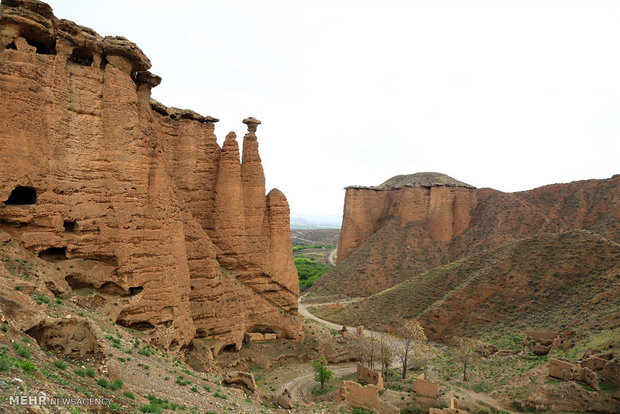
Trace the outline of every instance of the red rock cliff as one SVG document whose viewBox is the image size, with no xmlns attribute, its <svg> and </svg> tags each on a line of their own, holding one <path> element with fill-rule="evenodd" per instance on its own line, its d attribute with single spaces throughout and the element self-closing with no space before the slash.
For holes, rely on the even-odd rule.
<svg viewBox="0 0 620 414">
<path fill-rule="evenodd" d="M 432 240 L 440 242 L 448 242 L 465 231 L 471 220 L 470 212 L 477 205 L 476 193 L 473 187 L 437 173 L 420 173 L 409 176 L 397 176 L 376 187 L 350 187 L 346 189 L 342 229 L 338 249 L 338 262 L 342 261 L 347 257 L 366 239 L 381 228 L 389 217 L 397 217 L 402 227 L 410 223 L 417 223 L 424 226 Z"/>
<path fill-rule="evenodd" d="M 575 229 L 591 230 L 617 243 L 620 238 L 620 176 L 616 175 L 608 179 L 580 181 L 566 184 L 556 184 L 516 193 L 505 193 L 491 189 L 477 189 L 439 173 L 419 173 L 411 175 L 395 177 L 376 187 L 350 187 L 346 189 L 342 229 L 338 249 L 338 266 L 319 279 L 308 292 L 307 299 L 317 301 L 329 301 L 335 296 L 367 296 L 389 288 L 435 267 L 487 250 L 496 248 L 511 240 Z"/>
<path fill-rule="evenodd" d="M 241 162 L 234 132 L 227 136 L 222 148 L 217 144 L 213 126 L 217 119 L 190 111 L 168 108 L 150 98 L 151 88 L 159 84 L 160 78 L 148 72 L 151 63 L 136 45 L 121 37 L 101 37 L 92 30 L 55 17 L 49 5 L 33 0 L 3 0 L 0 9 L 0 201 L 0 227 L 25 247 L 44 258 L 71 264 L 66 280 L 72 288 L 89 287 L 114 298 L 119 304 L 116 323 L 148 332 L 156 344 L 174 351 L 184 348 L 195 337 L 209 337 L 239 348 L 246 331 L 274 332 L 292 339 L 301 335 L 296 315 L 298 291 L 297 276 L 292 260 L 287 199 L 277 189 L 265 195 L 265 182 L 255 133 L 260 122 L 252 118 L 243 121 L 248 125 Z"/>
</svg>

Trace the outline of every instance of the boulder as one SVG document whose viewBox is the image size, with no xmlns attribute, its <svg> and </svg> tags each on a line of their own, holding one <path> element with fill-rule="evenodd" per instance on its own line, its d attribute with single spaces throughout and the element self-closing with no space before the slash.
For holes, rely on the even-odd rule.
<svg viewBox="0 0 620 414">
<path fill-rule="evenodd" d="M 250 392 L 255 392 L 257 387 L 253 374 L 251 373 L 240 371 L 234 371 L 224 374 L 222 380 L 222 385 L 227 386 L 239 386 L 245 389 Z"/>
<path fill-rule="evenodd" d="M 69 319 L 65 318 L 48 318 L 26 331 L 27 334 L 35 339 L 40 347 L 45 347 L 58 355 L 71 357 L 77 359 L 83 359 L 87 357 L 102 359 L 106 356 L 103 334 L 101 330 L 95 323 L 88 319 L 81 317 L 73 317 Z"/>
</svg>

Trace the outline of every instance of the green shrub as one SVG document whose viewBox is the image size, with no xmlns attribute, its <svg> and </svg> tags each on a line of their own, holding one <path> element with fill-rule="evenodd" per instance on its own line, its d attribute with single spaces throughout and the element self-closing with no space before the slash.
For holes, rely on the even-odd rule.
<svg viewBox="0 0 620 414">
<path fill-rule="evenodd" d="M 182 376 L 183 375 L 177 377 L 176 382 L 178 384 L 181 386 L 183 386 L 191 384 L 191 382 L 190 380 L 185 378 L 186 377 Z"/>
<path fill-rule="evenodd" d="M 307 289 L 313 285 L 319 277 L 328 272 L 331 268 L 330 266 L 322 264 L 317 263 L 310 259 L 302 257 L 297 257 L 293 259 L 298 272 L 299 278 L 300 289 L 303 290 Z"/>
<path fill-rule="evenodd" d="M 32 294 L 32 298 L 34 299 L 36 303 L 40 305 L 44 303 L 48 305 L 51 301 L 51 299 L 45 295 L 37 292 L 36 292 Z"/>
<path fill-rule="evenodd" d="M 106 389 L 110 387 L 110 385 L 107 380 L 101 378 L 97 380 L 97 385 L 101 386 L 101 387 Z"/>
<path fill-rule="evenodd" d="M 333 245 L 327 244 L 323 244 L 321 245 L 297 245 L 292 247 L 293 252 L 308 249 L 333 249 L 334 247 Z"/>
<path fill-rule="evenodd" d="M 0 326 L 0 330 L 1 330 L 6 333 L 9 329 L 9 326 L 7 324 L 3 324 Z"/>
<path fill-rule="evenodd" d="M 355 414 L 373 414 L 373 411 L 362 408 L 357 407 L 353 407 L 352 409 L 352 413 Z"/>
<path fill-rule="evenodd" d="M 74 374 L 75 374 L 80 377 L 85 377 L 86 375 L 86 373 L 84 369 L 80 368 L 75 370 L 74 369 Z"/>
<path fill-rule="evenodd" d="M 28 373 L 32 372 L 36 370 L 36 368 L 31 362 L 27 360 L 22 360 L 24 361 L 17 361 L 17 365 L 24 373 Z"/>
<path fill-rule="evenodd" d="M 0 372 L 9 372 L 12 367 L 14 362 L 12 358 L 11 358 L 7 355 L 3 353 L 1 354 L 0 355 Z"/>
<path fill-rule="evenodd" d="M 132 400 L 136 399 L 135 398 L 134 394 L 128 391 L 127 391 L 123 393 L 124 396 Z"/>
<path fill-rule="evenodd" d="M 140 412 L 147 413 L 161 413 L 164 409 L 175 411 L 179 407 L 176 403 L 171 403 L 166 399 L 160 399 L 156 397 L 151 394 L 150 393 L 147 397 L 151 403 L 140 408 Z"/>
<path fill-rule="evenodd" d="M 117 379 L 115 380 L 109 384 L 109 388 L 113 390 L 119 390 L 123 387 L 124 383 L 121 379 Z"/>
<path fill-rule="evenodd" d="M 14 343 L 13 345 L 13 349 L 14 349 L 17 355 L 23 358 L 29 358 L 31 353 L 30 349 L 26 346 L 18 343 Z"/>
<path fill-rule="evenodd" d="M 95 372 L 94 368 L 90 367 L 87 367 L 85 370 L 86 377 L 87 376 L 93 378 L 96 376 L 96 372 Z"/>
<path fill-rule="evenodd" d="M 222 393 L 220 393 L 220 390 L 217 390 L 214 394 L 214 396 L 225 400 L 229 397 L 228 396 Z"/>
<path fill-rule="evenodd" d="M 152 352 L 149 347 L 145 347 L 141 349 L 137 352 L 140 354 L 148 357 L 151 356 Z"/>
<path fill-rule="evenodd" d="M 57 368 L 61 370 L 65 370 L 67 368 L 67 364 L 65 361 L 61 360 L 57 360 L 53 362 L 53 365 Z"/>
</svg>

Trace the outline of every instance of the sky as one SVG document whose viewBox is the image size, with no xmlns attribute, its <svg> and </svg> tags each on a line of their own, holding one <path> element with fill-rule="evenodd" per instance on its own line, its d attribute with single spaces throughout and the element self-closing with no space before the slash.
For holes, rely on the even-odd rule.
<svg viewBox="0 0 620 414">
<path fill-rule="evenodd" d="M 221 119 L 215 126 L 219 144 L 231 129 L 242 137 L 246 129 L 241 120 L 252 115 L 263 122 L 257 132 L 268 189 L 275 187 L 287 194 L 292 216 L 311 218 L 342 213 L 346 185 L 376 185 L 395 175 L 426 171 L 442 172 L 471 185 L 512 192 L 560 182 L 609 177 L 620 172 L 620 0 L 545 0 L 325 1 L 73 0 L 48 0 L 57 17 L 73 20 L 104 35 L 123 35 L 138 45 L 152 61 L 152 72 L 164 78 L 161 85 L 153 89 L 153 97 L 168 106 L 186 108 Z"/>
</svg>

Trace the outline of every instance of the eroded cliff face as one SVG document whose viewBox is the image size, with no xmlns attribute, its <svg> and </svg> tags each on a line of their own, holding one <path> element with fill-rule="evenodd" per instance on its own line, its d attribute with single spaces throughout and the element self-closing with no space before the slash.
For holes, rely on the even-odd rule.
<svg viewBox="0 0 620 414">
<path fill-rule="evenodd" d="M 156 344 L 174 351 L 184 348 L 194 337 L 207 337 L 240 348 L 245 331 L 273 332 L 293 339 L 302 332 L 296 316 L 298 287 L 291 251 L 287 198 L 275 189 L 265 196 L 265 184 L 256 135 L 258 120 L 247 118 L 242 161 L 234 132 L 228 135 L 221 149 L 213 130 L 217 119 L 190 111 L 168 108 L 150 98 L 150 91 L 161 79 L 149 72 L 150 62 L 136 45 L 121 37 L 101 37 L 92 30 L 55 17 L 47 4 L 32 0 L 3 0 L 0 9 L 0 201 L 0 227 L 26 248 L 49 261 L 59 261 L 67 271 L 67 288 L 92 288 L 119 301 L 116 323 L 148 332 Z"/>
<path fill-rule="evenodd" d="M 399 187 L 350 187 L 346 189 L 342 229 L 338 249 L 338 262 L 343 261 L 347 257 L 370 236 L 383 227 L 388 220 L 396 218 L 402 228 L 416 226 L 423 228 L 427 238 L 437 245 L 451 245 L 450 251 L 458 255 L 457 251 L 465 247 L 461 239 L 467 239 L 467 233 L 486 233 L 502 241 L 566 229 L 590 229 L 616 240 L 619 235 L 620 205 L 617 198 L 620 176 L 615 176 L 607 180 L 591 180 L 565 184 L 555 184 L 528 191 L 513 193 L 505 193 L 491 189 L 477 189 L 464 183 L 448 184 L 403 185 Z M 438 173 L 417 173 L 421 175 Z"/>
<path fill-rule="evenodd" d="M 402 227 L 410 223 L 422 224 L 428 231 L 429 236 L 435 241 L 442 242 L 448 242 L 465 231 L 471 220 L 471 210 L 476 207 L 477 201 L 475 189 L 464 187 L 432 186 L 434 187 L 404 187 L 397 189 L 384 189 L 351 187 L 346 189 L 342 229 L 338 249 L 338 262 L 342 261 L 352 253 L 360 244 L 384 225 L 386 220 L 392 217 L 397 217 Z"/>
<path fill-rule="evenodd" d="M 361 297 L 383 291 L 418 274 L 476 253 L 497 248 L 508 241 L 573 229 L 591 230 L 617 243 L 620 238 L 620 175 L 603 180 L 589 180 L 563 184 L 555 184 L 523 192 L 505 193 L 491 189 L 477 189 L 439 173 L 419 173 L 413 175 L 396 177 L 379 186 L 369 187 L 350 187 L 346 190 L 343 222 L 338 249 L 338 266 L 320 278 L 307 293 L 306 298 L 315 301 L 330 301 L 335 296 Z"/>
</svg>

